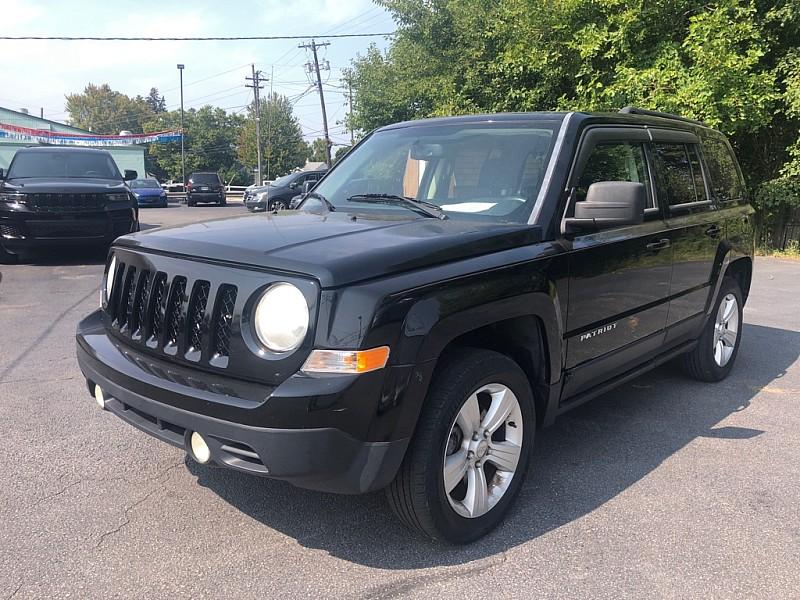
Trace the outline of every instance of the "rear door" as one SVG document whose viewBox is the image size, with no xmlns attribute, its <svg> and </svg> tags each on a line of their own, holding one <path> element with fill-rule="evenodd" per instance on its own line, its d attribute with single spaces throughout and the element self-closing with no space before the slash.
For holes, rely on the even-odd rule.
<svg viewBox="0 0 800 600">
<path fill-rule="evenodd" d="M 653 356 L 661 349 L 667 315 L 672 256 L 671 241 L 653 190 L 651 169 L 646 148 L 649 136 L 643 128 L 603 128 L 591 129 L 584 134 L 570 181 L 570 200 L 564 216 L 572 216 L 574 202 L 584 200 L 589 185 L 601 181 L 627 181 L 643 183 L 647 191 L 647 206 L 643 224 L 578 234 L 563 240 L 569 251 L 569 285 L 566 324 L 566 360 L 567 376 L 562 397 L 566 399 L 629 369 Z"/>
<path fill-rule="evenodd" d="M 724 222 L 718 216 L 710 197 L 699 149 L 699 140 L 693 133 L 685 132 L 653 130 L 652 156 L 657 178 L 658 195 L 666 209 L 666 221 L 673 247 L 673 264 L 669 295 L 671 296 L 667 320 L 668 335 L 665 342 L 670 344 L 694 337 L 700 325 L 709 295 L 716 254 L 723 235 Z"/>
</svg>

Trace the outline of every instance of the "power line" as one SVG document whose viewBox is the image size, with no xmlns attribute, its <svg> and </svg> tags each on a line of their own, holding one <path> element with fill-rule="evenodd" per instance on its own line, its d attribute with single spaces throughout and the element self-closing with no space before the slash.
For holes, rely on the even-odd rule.
<svg viewBox="0 0 800 600">
<path fill-rule="evenodd" d="M 89 36 L 0 36 L 0 40 L 9 41 L 254 41 L 287 40 L 307 39 L 316 36 L 304 35 L 285 35 L 283 36 L 225 36 L 203 37 L 111 37 Z M 334 38 L 342 38 L 394 36 L 397 32 L 382 32 L 378 33 L 347 33 L 326 35 L 325 37 Z"/>
</svg>

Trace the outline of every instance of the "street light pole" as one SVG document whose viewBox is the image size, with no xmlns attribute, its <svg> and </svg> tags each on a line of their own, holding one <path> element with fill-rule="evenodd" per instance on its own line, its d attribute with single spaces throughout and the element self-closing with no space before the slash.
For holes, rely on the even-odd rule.
<svg viewBox="0 0 800 600">
<path fill-rule="evenodd" d="M 177 64 L 180 76 L 180 115 L 181 137 L 181 155 L 182 177 L 182 187 L 185 193 L 186 180 L 185 173 L 185 158 L 184 135 L 184 110 L 183 87 L 183 74 L 184 64 Z"/>
</svg>

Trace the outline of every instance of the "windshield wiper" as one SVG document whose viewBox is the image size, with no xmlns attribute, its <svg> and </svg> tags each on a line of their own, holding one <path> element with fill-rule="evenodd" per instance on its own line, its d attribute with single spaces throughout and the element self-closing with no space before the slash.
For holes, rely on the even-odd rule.
<svg viewBox="0 0 800 600">
<path fill-rule="evenodd" d="M 312 191 L 306 194 L 306 199 L 311 197 L 316 198 L 322 201 L 330 212 L 335 212 L 336 210 L 335 206 L 325 197 L 321 194 L 317 192 Z"/>
<path fill-rule="evenodd" d="M 402 206 L 430 218 L 435 218 L 443 220 L 449 218 L 442 210 L 439 206 L 428 202 L 407 197 L 392 194 L 372 193 L 365 193 L 351 196 L 347 199 L 350 202 L 361 202 Z"/>
</svg>

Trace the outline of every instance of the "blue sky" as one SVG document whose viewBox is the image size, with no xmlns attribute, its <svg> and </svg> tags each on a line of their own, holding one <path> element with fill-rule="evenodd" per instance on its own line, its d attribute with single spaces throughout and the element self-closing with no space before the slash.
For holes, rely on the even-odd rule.
<svg viewBox="0 0 800 600">
<path fill-rule="evenodd" d="M 179 107 L 177 63 L 184 63 L 184 102 L 186 108 L 210 104 L 232 111 L 242 111 L 252 97 L 252 90 L 243 87 L 252 62 L 268 76 L 274 68 L 273 90 L 296 100 L 295 112 L 308 139 L 320 137 L 322 128 L 318 96 L 312 92 L 300 97 L 310 86 L 303 66 L 310 58 L 306 51 L 297 48 L 298 40 L 245 42 L 114 42 L 0 41 L 3 57 L 3 84 L 0 88 L 0 105 L 12 109 L 27 108 L 36 115 L 42 107 L 46 118 L 59 121 L 66 120 L 64 95 L 81 91 L 87 83 L 106 84 L 129 95 L 146 94 L 152 86 L 163 92 L 169 109 Z M 2 31 L 8 35 L 79 36 L 153 36 L 319 35 L 318 41 L 325 41 L 325 34 L 394 31 L 390 14 L 369 0 L 194 0 L 190 3 L 165 0 L 79 0 L 2 0 Z M 343 68 L 372 42 L 385 49 L 387 42 L 383 37 L 367 38 L 330 39 L 331 45 L 320 53 L 332 69 L 323 75 L 331 135 L 335 143 L 345 143 L 348 138 L 340 122 L 347 111 L 339 80 Z"/>
</svg>

